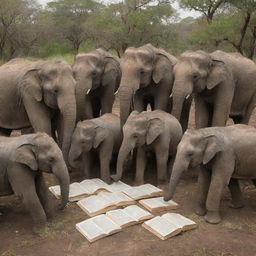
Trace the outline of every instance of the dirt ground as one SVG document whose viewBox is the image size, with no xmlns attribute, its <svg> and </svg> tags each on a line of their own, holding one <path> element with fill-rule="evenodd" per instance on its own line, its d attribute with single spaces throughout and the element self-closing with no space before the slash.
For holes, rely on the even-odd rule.
<svg viewBox="0 0 256 256">
<path fill-rule="evenodd" d="M 256 188 L 248 181 L 242 182 L 242 187 L 245 200 L 245 207 L 241 209 L 233 209 L 228 207 L 230 200 L 230 194 L 227 189 L 224 193 L 221 205 L 221 215 L 223 219 L 221 223 L 216 225 L 212 225 L 205 222 L 203 217 L 196 216 L 193 212 L 196 194 L 196 173 L 188 172 L 181 179 L 174 197 L 174 200 L 179 203 L 180 208 L 174 211 L 182 214 L 194 220 L 198 225 L 197 229 L 185 232 L 166 241 L 162 241 L 141 226 L 141 224 L 126 228 L 121 232 L 97 241 L 91 244 L 75 229 L 75 224 L 87 218 L 86 214 L 74 203 L 69 203 L 65 210 L 57 213 L 55 217 L 49 221 L 47 229 L 39 235 L 32 234 L 32 226 L 31 219 L 23 208 L 19 199 L 14 196 L 0 198 L 0 237 L 0 255 L 4 256 L 21 255 L 31 255 L 44 256 L 48 255 L 61 256 L 67 255 L 108 256 L 199 256 L 256 256 Z M 146 175 L 146 181 L 155 185 L 156 175 L 153 161 Z M 130 170 L 124 175 L 124 182 L 132 185 L 134 171 Z M 254 113 L 251 122 L 252 126 L 256 124 L 256 113 Z M 193 128 L 193 115 L 189 124 Z M 56 205 L 58 201 L 50 195 Z M 48 182 L 52 183 L 52 178 L 48 178 Z"/>
</svg>

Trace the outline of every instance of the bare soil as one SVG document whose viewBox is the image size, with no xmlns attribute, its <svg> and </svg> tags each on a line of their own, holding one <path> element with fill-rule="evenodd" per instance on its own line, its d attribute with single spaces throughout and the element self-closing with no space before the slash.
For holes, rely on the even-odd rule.
<svg viewBox="0 0 256 256">
<path fill-rule="evenodd" d="M 248 181 L 241 183 L 245 200 L 245 207 L 241 209 L 233 209 L 228 207 L 231 198 L 228 190 L 224 191 L 223 199 L 221 203 L 221 214 L 223 219 L 221 223 L 216 225 L 212 225 L 205 222 L 203 217 L 196 216 L 193 211 L 195 203 L 196 193 L 196 173 L 187 172 L 180 181 L 174 199 L 181 207 L 175 211 L 188 217 L 198 223 L 198 228 L 169 239 L 163 242 L 140 225 L 127 228 L 121 232 L 97 241 L 91 244 L 75 229 L 75 224 L 87 218 L 86 214 L 74 203 L 69 203 L 64 211 L 57 212 L 57 215 L 49 221 L 47 229 L 39 235 L 32 234 L 32 224 L 31 219 L 22 206 L 21 201 L 14 196 L 0 198 L 0 238 L 0 255 L 6 256 L 19 255 L 31 255 L 44 256 L 48 255 L 61 256 L 67 255 L 108 256 L 184 256 L 256 256 L 256 188 Z M 156 175 L 153 160 L 149 165 L 149 169 L 146 174 L 146 181 L 155 185 Z M 124 181 L 131 185 L 135 171 L 128 170 L 125 175 Z M 256 115 L 254 112 L 251 122 L 252 126 L 256 124 Z M 47 178 L 49 184 L 56 182 L 52 178 Z M 193 116 L 190 122 L 190 127 L 193 127 Z M 54 203 L 57 204 L 57 200 L 50 195 Z"/>
</svg>

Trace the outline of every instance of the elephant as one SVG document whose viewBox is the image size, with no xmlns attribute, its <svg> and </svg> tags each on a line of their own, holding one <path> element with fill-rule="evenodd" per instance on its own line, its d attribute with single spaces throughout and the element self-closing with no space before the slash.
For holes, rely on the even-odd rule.
<svg viewBox="0 0 256 256">
<path fill-rule="evenodd" d="M 83 172 L 88 179 L 90 176 L 90 168 L 92 163 L 91 156 L 91 151 L 94 150 L 99 153 L 100 167 L 101 179 L 110 185 L 110 163 L 113 153 L 116 152 L 117 153 L 120 147 L 122 138 L 121 139 L 121 134 L 120 121 L 119 117 L 114 114 L 110 113 L 106 113 L 100 117 L 88 120 L 80 121 L 78 122 L 73 135 L 72 138 L 71 148 L 69 154 L 69 162 L 72 167 L 76 167 L 78 162 L 82 160 Z"/>
<path fill-rule="evenodd" d="M 120 63 L 118 58 L 110 54 L 102 49 L 97 49 L 97 50 L 85 53 L 79 53 L 75 58 L 74 62 L 72 66 L 74 76 L 77 82 L 76 89 L 77 111 L 77 120 L 82 121 L 86 119 L 90 119 L 98 117 L 106 113 L 111 113 L 115 97 L 115 93 L 119 86 L 121 75 Z"/>
<path fill-rule="evenodd" d="M 237 208 L 243 207 L 243 199 L 239 185 L 239 179 L 253 179 L 255 186 L 256 172 L 255 168 L 256 162 L 256 129 L 247 125 L 241 124 L 237 124 L 225 127 L 215 127 L 203 128 L 196 130 L 187 130 L 179 143 L 175 160 L 170 180 L 168 191 L 165 195 L 164 200 L 168 201 L 173 197 L 178 181 L 182 173 L 188 169 L 199 169 L 196 213 L 199 215 L 205 215 L 205 220 L 211 224 L 219 223 L 221 219 L 219 212 L 220 201 L 224 187 L 228 185 L 232 198 L 232 207 Z"/>
<path fill-rule="evenodd" d="M 177 61 L 175 57 L 169 54 L 165 50 L 155 48 L 150 43 L 137 48 L 131 47 L 126 50 L 123 57 L 121 59 L 121 64 L 122 76 L 118 92 L 120 100 L 120 112 L 121 126 L 123 126 L 132 110 L 136 110 L 140 112 L 147 109 L 147 105 L 150 104 L 152 110 L 160 109 L 161 110 L 168 111 L 168 107 L 170 103 L 170 99 L 169 98 L 172 92 L 173 80 L 174 80 L 173 69 Z M 191 102 L 191 96 L 186 102 L 182 114 L 183 119 L 181 121 L 183 129 L 186 130 Z"/>
<path fill-rule="evenodd" d="M 232 118 L 235 124 L 239 123 L 248 124 L 251 114 L 256 103 L 256 66 L 253 61 L 237 53 L 227 53 L 219 50 L 210 54 L 202 51 L 188 51 L 182 54 L 174 68 L 174 74 L 175 78 L 173 86 L 173 104 L 172 113 L 179 121 L 181 116 L 181 112 L 184 100 L 189 95 L 194 94 L 195 104 L 195 116 L 196 128 L 201 128 L 215 126 L 225 126 L 229 116 Z"/>
<path fill-rule="evenodd" d="M 161 110 L 155 110 L 153 111 L 144 111 L 140 113 L 137 111 L 133 111 L 128 118 L 123 128 L 123 140 L 119 152 L 117 162 L 117 173 L 110 177 L 115 181 L 122 179 L 123 167 L 124 161 L 133 149 L 137 148 L 136 163 L 136 171 L 135 184 L 140 185 L 144 183 L 144 172 L 146 165 L 146 151 L 152 151 L 156 154 L 157 168 L 157 176 L 158 184 L 165 182 L 167 178 L 167 165 L 169 157 L 172 158 L 175 156 L 177 146 L 182 136 L 182 128 L 177 119 L 168 113 Z"/>
<path fill-rule="evenodd" d="M 35 132 L 45 132 L 51 136 L 55 128 L 52 124 L 54 117 L 60 120 L 59 134 L 60 144 L 65 160 L 67 160 L 73 131 L 75 127 L 76 117 L 75 81 L 72 74 L 72 70 L 70 65 L 63 61 L 30 61 L 19 58 L 10 61 L 0 67 L 0 135 L 10 135 L 11 131 L 17 129 L 22 129 L 32 127 Z"/>
<path fill-rule="evenodd" d="M 52 208 L 49 203 L 48 196 L 48 189 L 46 186 L 43 176 L 43 172 L 48 173 L 53 173 L 57 178 L 60 184 L 61 192 L 61 202 L 59 208 L 63 209 L 66 205 L 68 201 L 70 180 L 68 170 L 61 151 L 55 141 L 45 133 L 34 133 L 36 134 L 23 135 L 15 137 L 10 137 L 0 136 L 0 196 L 5 196 L 15 194 L 22 198 L 24 204 L 33 220 L 34 226 L 34 231 L 39 230 L 46 224 L 46 218 L 52 214 Z"/>
</svg>

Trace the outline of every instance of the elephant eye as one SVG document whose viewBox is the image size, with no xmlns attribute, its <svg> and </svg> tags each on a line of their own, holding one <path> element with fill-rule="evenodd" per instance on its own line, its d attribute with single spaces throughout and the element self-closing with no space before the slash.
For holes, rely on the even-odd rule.
<svg viewBox="0 0 256 256">
<path fill-rule="evenodd" d="M 97 73 L 96 71 L 93 71 L 92 74 L 93 77 L 96 77 Z"/>
<path fill-rule="evenodd" d="M 141 69 L 140 72 L 141 75 L 145 74 L 145 70 Z"/>
<path fill-rule="evenodd" d="M 54 93 L 58 93 L 58 88 L 55 88 L 54 91 Z"/>
<path fill-rule="evenodd" d="M 196 80 L 201 76 L 197 73 L 196 73 L 192 75 L 194 81 L 195 80 Z"/>
<path fill-rule="evenodd" d="M 50 163 L 54 162 L 54 157 L 49 157 L 48 161 L 49 159 L 49 162 L 52 162 Z"/>
</svg>

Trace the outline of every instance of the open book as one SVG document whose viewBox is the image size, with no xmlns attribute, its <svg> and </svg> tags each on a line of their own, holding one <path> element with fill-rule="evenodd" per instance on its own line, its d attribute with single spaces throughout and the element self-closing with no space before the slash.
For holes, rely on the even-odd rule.
<svg viewBox="0 0 256 256">
<path fill-rule="evenodd" d="M 130 187 L 130 188 L 124 190 L 123 193 L 124 193 L 130 197 L 135 200 L 139 200 L 140 199 L 153 197 L 157 196 L 161 196 L 163 194 L 163 190 L 156 187 L 150 184 L 145 184 L 143 185 L 134 187 Z"/>
<path fill-rule="evenodd" d="M 155 197 L 157 198 L 153 198 L 143 199 L 138 202 L 144 207 L 151 212 L 155 213 L 156 212 L 165 211 L 173 209 L 177 209 L 178 208 L 178 204 L 172 200 L 166 201 L 163 200 L 163 197 Z"/>
<path fill-rule="evenodd" d="M 115 233 L 121 231 L 121 227 L 119 226 L 109 218 L 106 215 L 102 214 L 86 220 L 76 224 L 76 229 L 83 235 L 91 242 L 93 242 L 99 239 Z"/>
<path fill-rule="evenodd" d="M 97 193 L 100 191 L 118 192 L 130 188 L 130 186 L 120 181 L 114 183 L 110 185 L 107 184 L 100 179 L 96 178 L 92 179 L 86 179 L 79 183 L 77 182 L 70 184 L 69 201 L 72 202 L 77 201 L 83 198 Z M 49 190 L 58 198 L 60 198 L 61 194 L 59 185 L 55 185 L 57 186 L 53 186 L 49 187 Z"/>
<path fill-rule="evenodd" d="M 114 209 L 120 206 L 125 206 L 135 204 L 136 202 L 132 199 L 123 193 L 122 192 L 118 192 L 112 193 L 103 191 L 99 193 L 100 194 L 90 196 L 79 201 L 77 203 L 81 209 L 85 211 L 89 216 L 94 216 L 99 214 L 104 213 L 109 210 Z"/>
<path fill-rule="evenodd" d="M 161 216 L 157 216 L 154 218 L 143 223 L 142 226 L 160 238 L 160 239 L 165 240 L 180 233 L 180 232 L 192 229 L 194 229 L 197 225 L 195 222 L 179 214 L 175 213 L 166 213 Z"/>
<path fill-rule="evenodd" d="M 125 209 L 120 209 L 112 210 L 107 212 L 106 215 L 110 218 L 122 228 L 137 224 L 146 220 L 149 219 L 153 218 L 154 216 L 147 211 L 143 209 L 136 205 L 132 205 L 130 206 L 123 208 Z"/>
</svg>

